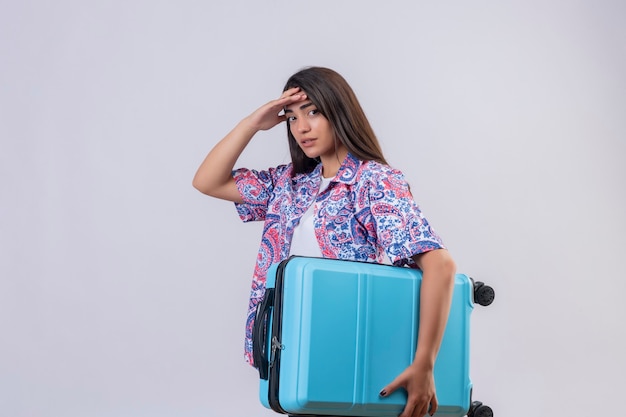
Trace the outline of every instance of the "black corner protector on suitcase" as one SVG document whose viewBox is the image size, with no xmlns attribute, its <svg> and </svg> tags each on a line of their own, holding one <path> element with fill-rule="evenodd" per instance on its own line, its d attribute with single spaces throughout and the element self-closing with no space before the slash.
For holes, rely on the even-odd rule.
<svg viewBox="0 0 626 417">
<path fill-rule="evenodd" d="M 271 288 L 267 290 L 263 299 L 257 306 L 255 322 L 254 321 L 252 340 L 253 338 L 253 360 L 254 366 L 258 369 L 260 378 L 267 381 L 269 374 L 269 362 L 266 350 L 267 331 L 269 327 L 269 324 L 267 319 L 274 302 L 274 289 Z"/>
</svg>

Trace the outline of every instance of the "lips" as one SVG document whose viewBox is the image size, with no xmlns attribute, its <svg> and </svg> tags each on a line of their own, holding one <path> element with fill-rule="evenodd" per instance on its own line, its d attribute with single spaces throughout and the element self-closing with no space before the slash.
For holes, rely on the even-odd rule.
<svg viewBox="0 0 626 417">
<path fill-rule="evenodd" d="M 308 138 L 306 139 L 302 139 L 300 142 L 300 146 L 303 147 L 308 147 L 313 146 L 316 140 L 315 138 Z"/>
</svg>

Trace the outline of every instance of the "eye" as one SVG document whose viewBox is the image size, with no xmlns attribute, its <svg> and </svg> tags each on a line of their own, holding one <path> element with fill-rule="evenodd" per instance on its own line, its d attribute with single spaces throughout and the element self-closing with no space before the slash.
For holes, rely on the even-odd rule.
<svg viewBox="0 0 626 417">
<path fill-rule="evenodd" d="M 295 116 L 288 116 L 290 117 L 286 117 L 288 118 L 286 119 L 288 123 L 290 123 L 294 121 L 295 121 L 296 117 L 295 119 Z"/>
<path fill-rule="evenodd" d="M 319 110 L 317 109 L 313 109 L 309 111 L 309 115 L 311 115 L 311 116 L 319 114 Z"/>
</svg>

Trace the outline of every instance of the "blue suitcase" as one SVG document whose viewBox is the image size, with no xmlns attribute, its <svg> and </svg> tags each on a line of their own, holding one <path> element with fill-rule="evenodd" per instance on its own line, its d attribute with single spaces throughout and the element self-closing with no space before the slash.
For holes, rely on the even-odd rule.
<svg viewBox="0 0 626 417">
<path fill-rule="evenodd" d="M 410 364 L 414 357 L 418 332 L 421 271 L 387 265 L 305 257 L 292 257 L 271 267 L 268 273 L 265 299 L 259 304 L 253 333 L 254 359 L 260 375 L 260 400 L 264 406 L 282 414 L 381 417 L 395 417 L 401 413 L 406 401 L 406 393 L 401 389 L 382 399 L 378 393 Z M 492 288 L 457 273 L 450 314 L 434 370 L 439 407 L 436 416 L 491 416 L 491 408 L 471 400 L 472 384 L 469 375 L 469 345 L 470 317 L 477 293 L 481 295 L 483 305 L 491 304 L 494 294 Z"/>
</svg>

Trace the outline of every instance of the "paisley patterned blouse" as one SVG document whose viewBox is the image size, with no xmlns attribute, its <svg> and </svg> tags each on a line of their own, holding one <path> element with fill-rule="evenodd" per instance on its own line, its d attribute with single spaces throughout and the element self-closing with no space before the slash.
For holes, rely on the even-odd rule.
<svg viewBox="0 0 626 417">
<path fill-rule="evenodd" d="M 256 307 L 263 298 L 267 271 L 271 265 L 287 258 L 294 229 L 309 206 L 314 203 L 315 216 L 314 221 L 316 238 L 324 257 L 367 262 L 385 263 L 385 256 L 395 265 L 417 267 L 411 257 L 417 254 L 444 247 L 440 238 L 432 229 L 415 202 L 402 173 L 386 165 L 373 161 L 361 161 L 349 153 L 329 187 L 318 195 L 321 179 L 321 163 L 310 174 L 299 174 L 292 178 L 292 164 L 283 165 L 263 171 L 240 169 L 233 171 L 233 176 L 244 202 L 235 206 L 242 221 L 265 221 L 253 278 L 246 326 L 245 359 L 252 364 L 252 331 Z"/>
</svg>

